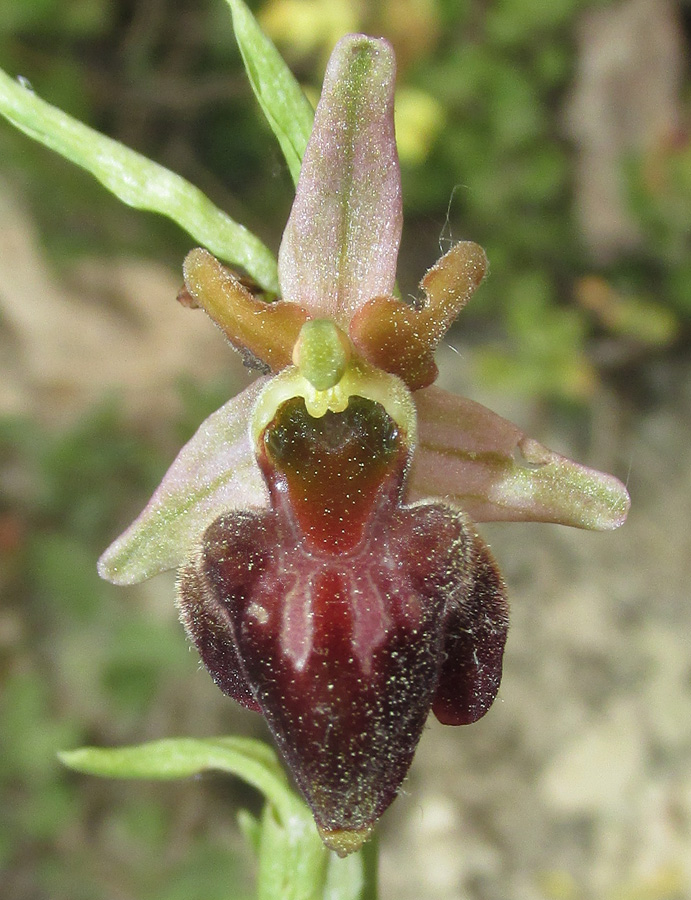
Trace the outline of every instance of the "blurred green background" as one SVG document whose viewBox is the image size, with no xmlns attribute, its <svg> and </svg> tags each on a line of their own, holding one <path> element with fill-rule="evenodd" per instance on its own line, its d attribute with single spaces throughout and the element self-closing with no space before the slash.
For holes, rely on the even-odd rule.
<svg viewBox="0 0 691 900">
<path fill-rule="evenodd" d="M 254 795 L 222 778 L 162 787 L 105 783 L 61 772 L 54 753 L 86 743 L 109 745 L 159 737 L 236 731 L 264 735 L 260 721 L 217 696 L 174 619 L 172 578 L 126 592 L 101 583 L 95 572 L 95 558 L 145 502 L 178 448 L 203 419 L 248 380 L 241 366 L 196 317 L 189 345 L 184 328 L 196 314 L 174 308 L 175 284 L 190 240 L 166 221 L 123 208 L 87 175 L 0 123 L 0 237 L 7 254 L 0 283 L 0 345 L 3 384 L 0 399 L 0 893 L 9 900 L 177 900 L 250 897 L 250 863 L 232 820 L 237 803 L 258 806 Z M 387 36 L 399 61 L 398 126 L 406 214 L 399 283 L 411 295 L 423 273 L 454 240 L 474 239 L 487 249 L 492 272 L 444 344 L 457 355 L 462 388 L 510 398 L 536 422 L 566 422 L 578 450 L 590 447 L 598 398 L 645 407 L 674 387 L 659 384 L 660 364 L 687 359 L 691 314 L 691 159 L 688 52 L 691 4 L 594 0 L 272 0 L 251 4 L 312 97 L 316 98 L 325 62 L 337 37 L 354 29 Z M 12 75 L 25 77 L 42 97 L 187 177 L 276 249 L 292 200 L 291 182 L 277 146 L 250 93 L 223 0 L 6 0 L 0 6 L 0 65 Z M 581 897 L 552 881 L 535 897 Z M 626 455 L 609 447 L 607 462 L 625 477 Z M 171 300 L 146 308 L 152 283 Z M 137 332 L 139 342 L 121 343 L 118 336 Z M 468 896 L 493 897 L 477 887 Z M 79 353 L 91 341 L 91 358 Z"/>
</svg>

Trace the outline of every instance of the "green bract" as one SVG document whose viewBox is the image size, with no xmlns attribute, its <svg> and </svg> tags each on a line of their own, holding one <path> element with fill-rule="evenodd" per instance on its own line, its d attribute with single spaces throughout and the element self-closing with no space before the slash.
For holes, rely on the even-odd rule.
<svg viewBox="0 0 691 900">
<path fill-rule="evenodd" d="M 356 900 L 363 897 L 363 862 L 358 856 L 343 860 L 327 852 L 318 836 L 309 810 L 289 787 L 275 754 L 265 743 L 245 738 L 216 738 L 212 739 L 178 739 L 162 740 L 131 747 L 105 749 L 88 747 L 60 754 L 61 761 L 74 770 L 102 777 L 155 780 L 188 778 L 211 771 L 227 773 L 241 778 L 265 796 L 268 804 L 260 822 L 243 812 L 241 823 L 258 856 L 257 899 L 262 900 Z"/>
<path fill-rule="evenodd" d="M 249 79 L 258 101 L 281 147 L 294 183 L 298 181 L 303 156 L 311 133 L 314 113 L 310 104 L 299 85 L 273 44 L 262 31 L 245 4 L 239 0 L 227 0 L 232 13 L 235 33 Z"/>
<path fill-rule="evenodd" d="M 165 215 L 227 262 L 244 267 L 268 292 L 277 290 L 276 264 L 271 253 L 257 237 L 217 208 L 202 192 L 181 177 L 125 146 L 97 132 L 41 99 L 32 91 L 0 70 L 0 113 L 24 133 L 90 172 L 128 206 Z"/>
</svg>

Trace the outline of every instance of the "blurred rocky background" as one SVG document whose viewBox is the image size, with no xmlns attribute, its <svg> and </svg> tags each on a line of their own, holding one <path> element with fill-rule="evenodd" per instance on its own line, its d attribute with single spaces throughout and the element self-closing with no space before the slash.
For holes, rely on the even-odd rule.
<svg viewBox="0 0 691 900">
<path fill-rule="evenodd" d="M 397 111 L 406 211 L 400 278 L 407 295 L 450 242 L 468 237 L 487 247 L 492 272 L 450 334 L 440 354 L 443 384 L 494 407 L 546 444 L 628 481 L 634 503 L 622 531 L 602 536 L 534 524 L 483 527 L 504 570 L 512 600 L 512 624 L 500 697 L 484 721 L 462 730 L 429 725 L 404 793 L 383 820 L 383 900 L 686 900 L 691 897 L 691 454 L 691 152 L 690 3 L 679 0 L 267 0 L 252 6 L 315 99 L 326 59 L 337 38 L 352 29 L 386 35 L 396 47 L 400 72 Z M 138 588 L 116 589 L 97 580 L 94 559 L 141 507 L 180 446 L 208 414 L 250 378 L 203 315 L 174 303 L 189 238 L 161 219 L 125 209 L 87 176 L 0 123 L 0 895 L 8 900 L 245 900 L 252 895 L 252 861 L 234 822 L 237 805 L 258 806 L 258 798 L 236 781 L 210 777 L 188 783 L 130 784 L 78 777 L 58 767 L 56 750 L 87 744 L 111 745 L 179 735 L 265 734 L 260 720 L 221 697 L 188 649 L 173 606 L 173 577 L 162 576 Z M 250 95 L 223 0 L 5 0 L 0 6 L 0 65 L 53 103 L 184 175 L 276 248 L 290 206 L 292 189 L 282 158 Z"/>
</svg>

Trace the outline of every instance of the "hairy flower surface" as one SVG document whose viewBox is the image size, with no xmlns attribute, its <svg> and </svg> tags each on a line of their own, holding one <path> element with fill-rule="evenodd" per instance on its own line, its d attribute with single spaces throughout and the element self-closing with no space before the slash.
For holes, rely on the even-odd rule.
<svg viewBox="0 0 691 900">
<path fill-rule="evenodd" d="M 618 480 L 563 459 L 480 405 L 435 388 L 434 349 L 485 274 L 486 258 L 480 247 L 467 241 L 457 244 L 428 271 L 420 284 L 424 299 L 414 308 L 393 297 L 402 218 L 399 169 L 393 127 L 394 57 L 387 42 L 355 34 L 342 39 L 332 55 L 279 257 L 280 300 L 268 304 L 204 249 L 192 250 L 183 264 L 188 303 L 205 309 L 235 347 L 269 371 L 209 418 L 180 453 L 143 513 L 100 559 L 100 574 L 119 584 L 134 583 L 169 568 L 180 567 L 178 597 L 181 619 L 218 687 L 240 703 L 263 714 L 309 805 L 326 844 L 343 855 L 359 847 L 401 787 L 430 710 L 445 724 L 469 724 L 486 713 L 499 688 L 508 614 L 504 584 L 487 546 L 476 533 L 472 521 L 525 520 L 555 522 L 593 529 L 613 529 L 625 521 L 629 500 Z"/>
</svg>

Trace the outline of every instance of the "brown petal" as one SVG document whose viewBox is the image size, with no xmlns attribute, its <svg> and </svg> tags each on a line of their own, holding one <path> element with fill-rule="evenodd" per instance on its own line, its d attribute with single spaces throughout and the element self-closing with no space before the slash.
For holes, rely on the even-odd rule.
<svg viewBox="0 0 691 900">
<path fill-rule="evenodd" d="M 252 294 L 233 273 L 206 250 L 197 247 L 188 254 L 184 263 L 184 275 L 187 292 L 221 329 L 234 347 L 242 351 L 248 351 L 276 372 L 292 363 L 292 352 L 302 326 L 308 317 L 306 311 L 300 305 L 280 301 L 268 303 Z"/>
<path fill-rule="evenodd" d="M 369 301 L 354 316 L 349 327 L 349 334 L 357 350 L 371 363 L 402 378 L 411 391 L 429 386 L 435 379 L 438 371 L 434 359 L 434 352 L 439 342 L 483 278 L 487 267 L 486 255 L 480 246 L 471 242 L 462 242 L 456 245 L 427 272 L 420 286 L 426 297 L 424 304 L 418 309 L 392 297 L 380 296 Z"/>
</svg>

